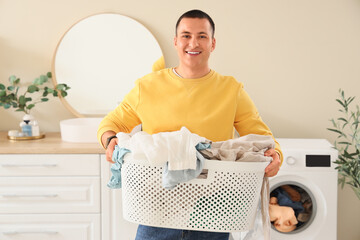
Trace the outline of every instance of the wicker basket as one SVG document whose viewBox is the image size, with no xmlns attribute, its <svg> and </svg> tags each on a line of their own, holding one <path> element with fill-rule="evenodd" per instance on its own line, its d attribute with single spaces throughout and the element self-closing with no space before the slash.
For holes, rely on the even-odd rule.
<svg viewBox="0 0 360 240">
<path fill-rule="evenodd" d="M 122 192 L 123 214 L 124 219 L 131 222 L 150 226 L 181 229 L 221 232 L 229 232 L 244 231 L 252 229 L 255 218 L 256 209 L 258 205 L 264 174 L 264 170 L 268 163 L 264 162 L 233 162 L 206 160 L 204 164 L 204 169 L 208 169 L 208 174 L 206 179 L 196 179 L 183 183 L 179 184 L 174 188 L 170 190 L 162 188 L 162 166 L 153 167 L 146 161 L 133 160 L 127 156 L 122 168 Z"/>
</svg>

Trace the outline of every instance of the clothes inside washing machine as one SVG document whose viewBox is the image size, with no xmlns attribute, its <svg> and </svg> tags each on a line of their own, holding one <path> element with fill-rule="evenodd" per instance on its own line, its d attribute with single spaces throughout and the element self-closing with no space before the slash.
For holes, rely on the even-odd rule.
<svg viewBox="0 0 360 240">
<path fill-rule="evenodd" d="M 306 228 L 306 227 L 312 220 L 314 215 L 313 212 L 313 208 L 314 202 L 309 193 L 303 188 L 299 186 L 292 184 L 284 184 L 273 189 L 270 194 L 270 201 L 269 208 L 270 220 L 272 223 L 272 227 L 276 229 L 277 231 L 285 233 L 296 231 L 300 231 Z"/>
</svg>

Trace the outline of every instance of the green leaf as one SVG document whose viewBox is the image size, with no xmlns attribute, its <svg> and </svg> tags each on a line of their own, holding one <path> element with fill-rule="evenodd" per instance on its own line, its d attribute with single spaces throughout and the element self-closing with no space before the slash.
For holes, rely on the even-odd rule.
<svg viewBox="0 0 360 240">
<path fill-rule="evenodd" d="M 56 89 L 59 90 L 64 90 L 66 86 L 65 84 L 58 84 L 57 86 L 56 84 Z"/>
<path fill-rule="evenodd" d="M 30 93 L 32 93 L 36 91 L 39 91 L 39 88 L 35 85 L 31 85 L 29 86 L 27 91 Z"/>
<path fill-rule="evenodd" d="M 26 101 L 25 102 L 25 97 L 24 96 L 20 96 L 19 99 L 19 104 L 21 105 L 25 105 Z"/>
<path fill-rule="evenodd" d="M 48 87 L 46 91 L 49 93 L 53 93 L 55 91 L 53 89 L 49 88 Z"/>
<path fill-rule="evenodd" d="M 51 72 L 47 72 L 47 76 L 48 78 L 52 78 L 52 73 Z"/>
<path fill-rule="evenodd" d="M 34 104 L 29 104 L 26 108 L 30 110 L 31 109 L 36 105 Z"/>
<path fill-rule="evenodd" d="M 9 77 L 9 80 L 12 85 L 14 85 L 15 81 L 17 80 L 16 76 L 13 75 Z"/>
<path fill-rule="evenodd" d="M 341 135 L 342 135 L 344 134 L 340 131 L 336 129 L 327 128 L 327 130 L 335 132 Z"/>
<path fill-rule="evenodd" d="M 0 90 L 5 90 L 6 87 L 4 87 L 6 86 L 0 83 Z"/>
<path fill-rule="evenodd" d="M 346 108 L 345 102 L 344 104 L 341 100 L 337 99 L 335 100 L 340 104 L 345 108 Z"/>
<path fill-rule="evenodd" d="M 9 104 L 5 104 L 3 105 L 5 109 L 8 109 L 12 106 Z"/>
<path fill-rule="evenodd" d="M 344 118 L 338 118 L 337 120 L 347 122 L 345 123 L 349 122 Z"/>
<path fill-rule="evenodd" d="M 7 95 L 8 99 L 16 101 L 17 99 L 15 94 L 13 93 L 9 94 L 8 97 Z"/>
<path fill-rule="evenodd" d="M 32 100 L 32 98 L 28 97 L 29 98 L 25 98 L 25 102 L 33 101 Z"/>
<path fill-rule="evenodd" d="M 0 90 L 0 97 L 6 96 L 6 91 L 4 90 Z"/>
<path fill-rule="evenodd" d="M 41 83 L 40 79 L 38 78 L 36 78 L 33 82 L 34 85 L 40 85 Z"/>
<path fill-rule="evenodd" d="M 50 99 L 46 98 L 41 98 L 42 103 L 43 102 L 46 102 Z"/>
<path fill-rule="evenodd" d="M 6 88 L 10 91 L 12 91 L 16 88 L 13 86 L 8 86 L 8 88 Z"/>
<path fill-rule="evenodd" d="M 65 91 L 61 91 L 61 95 L 62 97 L 66 97 L 67 96 L 67 92 Z"/>
<path fill-rule="evenodd" d="M 356 98 L 354 97 L 350 97 L 346 100 L 347 104 L 348 105 Z"/>
<path fill-rule="evenodd" d="M 45 75 L 41 75 L 40 78 L 41 82 L 44 83 L 48 81 L 48 77 Z"/>
</svg>

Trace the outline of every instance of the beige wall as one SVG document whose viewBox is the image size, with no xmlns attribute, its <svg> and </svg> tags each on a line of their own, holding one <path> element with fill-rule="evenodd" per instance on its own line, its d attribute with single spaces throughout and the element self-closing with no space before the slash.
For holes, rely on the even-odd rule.
<svg viewBox="0 0 360 240">
<path fill-rule="evenodd" d="M 216 24 L 217 47 L 212 57 L 211 67 L 221 73 L 234 76 L 243 83 L 256 104 L 263 118 L 272 129 L 276 137 L 305 138 L 326 138 L 332 142 L 335 137 L 326 130 L 330 125 L 328 120 L 337 115 L 337 106 L 334 100 L 337 96 L 339 88 L 343 88 L 349 96 L 360 96 L 360 0 L 264 0 L 256 1 L 234 0 L 184 0 L 180 1 L 158 0 L 153 1 L 143 0 L 132 1 L 118 0 L 0 0 L 0 83 L 6 83 L 8 76 L 15 74 L 25 81 L 31 81 L 37 76 L 50 70 L 53 53 L 58 41 L 69 26 L 83 17 L 100 12 L 115 12 L 134 18 L 146 26 L 155 36 L 164 52 L 167 66 L 177 65 L 177 57 L 172 45 L 174 25 L 179 15 L 188 9 L 199 8 L 209 13 L 213 18 Z M 347 240 L 360 239 L 360 203 L 349 189 L 339 190 L 338 227 L 339 239 Z M 39 106 L 31 113 L 39 120 L 42 130 L 46 132 L 59 131 L 59 121 L 74 116 L 64 108 L 57 98 Z M 0 131 L 16 129 L 23 114 L 0 108 Z"/>
</svg>

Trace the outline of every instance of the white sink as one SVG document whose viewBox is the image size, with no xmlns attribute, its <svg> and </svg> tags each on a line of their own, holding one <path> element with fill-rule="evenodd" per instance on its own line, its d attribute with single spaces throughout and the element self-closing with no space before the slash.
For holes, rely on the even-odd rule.
<svg viewBox="0 0 360 240">
<path fill-rule="evenodd" d="M 60 121 L 60 127 L 61 137 L 63 141 L 70 142 L 74 142 L 87 143 L 98 142 L 97 137 L 97 130 L 102 118 L 72 118 L 74 119 L 69 119 Z"/>
</svg>

